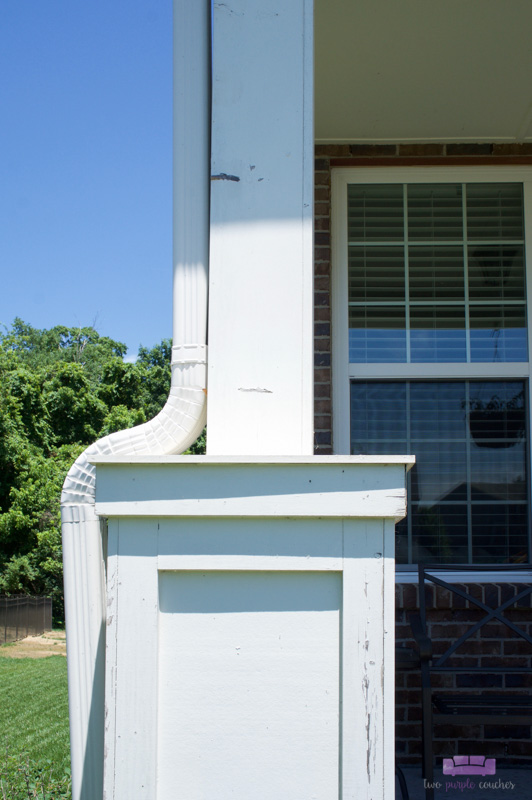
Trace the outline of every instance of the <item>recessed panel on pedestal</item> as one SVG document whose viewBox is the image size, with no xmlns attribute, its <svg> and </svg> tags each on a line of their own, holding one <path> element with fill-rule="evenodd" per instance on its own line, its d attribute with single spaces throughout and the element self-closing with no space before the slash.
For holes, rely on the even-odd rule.
<svg viewBox="0 0 532 800">
<path fill-rule="evenodd" d="M 208 571 L 163 571 L 159 572 L 157 797 L 175 800 L 241 798 L 268 800 L 275 798 L 313 798 L 337 800 L 339 794 L 340 624 L 342 580 L 340 572 Z"/>
</svg>

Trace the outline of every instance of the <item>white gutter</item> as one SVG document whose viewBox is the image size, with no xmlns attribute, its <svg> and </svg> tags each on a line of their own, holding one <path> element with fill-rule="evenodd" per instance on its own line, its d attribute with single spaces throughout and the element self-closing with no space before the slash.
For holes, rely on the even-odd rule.
<svg viewBox="0 0 532 800">
<path fill-rule="evenodd" d="M 183 452 L 201 434 L 206 418 L 206 343 L 209 231 L 210 137 L 210 1 L 174 0 L 174 141 L 173 145 L 174 249 L 172 376 L 170 394 L 165 406 L 154 419 L 135 428 L 109 435 L 87 448 L 70 469 L 64 484 L 62 496 L 62 528 L 67 641 L 73 800 L 98 800 L 103 792 L 105 618 L 106 614 L 105 559 L 106 539 L 104 522 L 95 514 L 95 467 L 89 462 L 96 455 L 165 455 Z"/>
</svg>

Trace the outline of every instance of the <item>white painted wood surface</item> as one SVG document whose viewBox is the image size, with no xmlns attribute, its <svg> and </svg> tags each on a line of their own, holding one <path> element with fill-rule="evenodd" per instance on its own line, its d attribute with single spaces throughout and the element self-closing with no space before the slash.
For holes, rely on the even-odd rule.
<svg viewBox="0 0 532 800">
<path fill-rule="evenodd" d="M 106 671 L 105 690 L 106 694 L 104 776 L 104 800 L 117 799 L 153 800 L 155 795 L 152 774 L 157 752 L 156 714 L 157 710 L 157 677 L 153 662 L 158 646 L 157 617 L 157 522 L 152 520 L 128 525 L 124 532 L 121 521 L 115 520 L 109 525 L 108 544 L 108 606 L 106 648 Z"/>
<path fill-rule="evenodd" d="M 346 456 L 340 459 L 317 458 L 293 459 L 216 460 L 199 458 L 193 461 L 186 457 L 175 456 L 150 461 L 129 459 L 120 463 L 102 458 L 97 459 L 99 476 L 96 493 L 96 510 L 100 515 L 214 516 L 218 517 L 240 515 L 251 517 L 276 516 L 350 516 L 355 506 L 357 516 L 402 518 L 406 501 L 405 488 L 397 483 L 397 469 L 412 465 L 414 460 L 412 456 L 370 457 Z M 362 465 L 372 466 L 369 470 L 361 469 Z"/>
<path fill-rule="evenodd" d="M 208 433 L 208 454 L 311 454 L 313 450 L 313 264 L 312 220 L 313 198 L 313 0 L 234 0 L 229 3 L 213 3 L 213 87 L 211 233 L 209 300 Z"/>
<path fill-rule="evenodd" d="M 273 797 L 318 797 L 324 800 L 338 800 L 338 776 L 341 573 L 300 572 L 194 571 L 159 573 L 159 656 L 158 795 L 175 799 L 235 797 L 269 800 Z"/>
<path fill-rule="evenodd" d="M 109 533 L 106 687 L 106 800 L 125 800 L 131 797 L 185 800 L 290 797 L 351 800 L 387 800 L 393 793 L 394 519 L 358 518 L 355 500 L 349 516 L 249 516 L 243 506 L 238 516 L 121 516 L 110 520 Z M 98 491 L 115 484 L 111 464 L 98 466 Z M 156 483 L 165 486 L 164 471 L 172 468 L 182 478 L 183 466 L 150 464 Z M 376 478 L 384 465 L 351 464 L 348 468 Z M 397 490 L 405 483 L 405 463 L 392 464 Z M 291 482 L 300 482 L 312 467 L 299 463 Z M 139 480 L 131 512 L 150 484 Z M 199 490 L 204 483 L 197 463 L 189 464 Z M 260 464 L 249 462 L 246 472 L 260 474 Z M 227 473 L 227 463 L 219 464 L 220 475 Z"/>
</svg>

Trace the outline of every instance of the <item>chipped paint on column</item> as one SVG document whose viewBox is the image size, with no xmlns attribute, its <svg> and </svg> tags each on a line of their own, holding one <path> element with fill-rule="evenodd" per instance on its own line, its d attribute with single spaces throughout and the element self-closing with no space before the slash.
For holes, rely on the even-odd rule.
<svg viewBox="0 0 532 800">
<path fill-rule="evenodd" d="M 390 789 L 390 751 L 385 751 L 385 742 L 388 737 L 387 728 L 389 724 L 388 707 L 393 708 L 393 693 L 389 696 L 390 687 L 389 671 L 393 672 L 393 627 L 391 659 L 389 633 L 384 630 L 383 619 L 388 620 L 389 614 L 385 609 L 385 572 L 387 565 L 384 550 L 384 520 L 345 520 L 344 525 L 344 574 L 343 705 L 342 800 L 384 800 L 391 795 L 385 793 L 393 790 L 393 782 Z"/>
<path fill-rule="evenodd" d="M 121 800 L 125 798 L 139 800 L 154 800 L 152 776 L 153 766 L 157 759 L 157 715 L 158 693 L 157 674 L 152 674 L 148 666 L 158 647 L 157 602 L 158 573 L 156 569 L 159 525 L 157 519 L 122 522 L 118 519 L 110 523 L 108 565 L 108 619 L 106 661 L 106 750 L 104 781 L 104 800 Z M 130 757 L 141 737 L 143 758 Z M 135 614 L 131 611 L 133 595 L 138 598 Z M 127 679 L 123 670 L 129 671 Z"/>
</svg>

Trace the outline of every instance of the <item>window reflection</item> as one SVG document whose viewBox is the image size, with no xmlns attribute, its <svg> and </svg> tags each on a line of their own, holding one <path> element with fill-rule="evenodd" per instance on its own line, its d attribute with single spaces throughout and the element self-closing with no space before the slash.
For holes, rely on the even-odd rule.
<svg viewBox="0 0 532 800">
<path fill-rule="evenodd" d="M 527 539 L 526 408 L 525 385 L 523 381 L 354 381 L 351 385 L 351 453 L 381 454 L 412 453 L 416 454 L 416 465 L 409 474 L 409 517 L 397 527 L 397 561 L 402 562 L 423 560 L 455 563 L 517 561 L 527 552 Z"/>
</svg>

